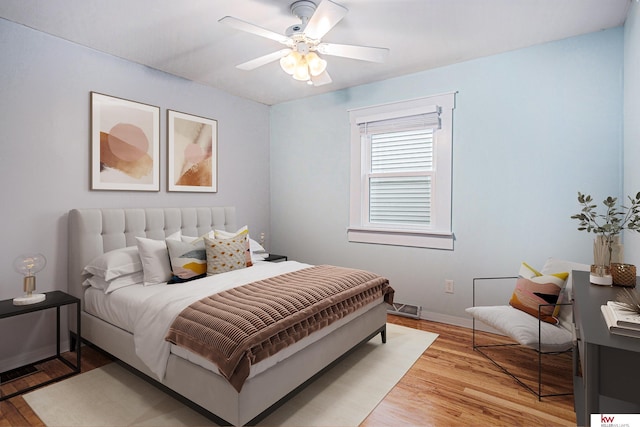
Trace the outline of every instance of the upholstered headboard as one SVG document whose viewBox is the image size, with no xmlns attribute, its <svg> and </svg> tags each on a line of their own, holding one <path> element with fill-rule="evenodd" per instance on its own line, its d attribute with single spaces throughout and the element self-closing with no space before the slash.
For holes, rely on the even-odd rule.
<svg viewBox="0 0 640 427">
<path fill-rule="evenodd" d="M 105 252 L 116 249 L 136 245 L 136 237 L 143 237 L 161 239 L 181 229 L 183 235 L 199 236 L 215 228 L 230 231 L 237 230 L 235 207 L 195 207 L 191 208 L 90 209 L 74 209 L 69 212 L 68 241 L 68 292 L 79 298 L 83 297 L 82 271 L 91 260 Z"/>
</svg>

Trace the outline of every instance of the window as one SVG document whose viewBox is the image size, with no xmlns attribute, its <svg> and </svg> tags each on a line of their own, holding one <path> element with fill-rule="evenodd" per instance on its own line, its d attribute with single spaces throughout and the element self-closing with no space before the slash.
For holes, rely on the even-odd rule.
<svg viewBox="0 0 640 427">
<path fill-rule="evenodd" d="M 348 241 L 446 249 L 453 249 L 453 234 L 451 228 L 451 193 L 452 115 L 455 93 L 436 96 L 354 110 L 350 111 L 351 129 L 351 152 L 350 225 L 348 231 Z"/>
</svg>

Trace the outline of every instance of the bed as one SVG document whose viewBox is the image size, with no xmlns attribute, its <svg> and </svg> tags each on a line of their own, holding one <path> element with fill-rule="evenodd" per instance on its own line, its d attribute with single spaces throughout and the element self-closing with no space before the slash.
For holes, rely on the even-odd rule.
<svg viewBox="0 0 640 427">
<path fill-rule="evenodd" d="M 87 285 L 85 267 L 92 261 L 104 254 L 135 246 L 137 237 L 161 241 L 177 233 L 183 236 L 201 236 L 213 230 L 225 230 L 230 233 L 238 231 L 235 207 L 199 207 L 193 208 L 87 209 L 74 209 L 69 212 L 68 292 L 82 300 L 82 339 L 109 353 L 150 380 L 160 384 L 218 422 L 240 425 L 255 422 L 341 357 L 360 344 L 378 335 L 385 341 L 387 304 L 382 297 L 366 303 L 343 318 L 253 365 L 239 387 L 215 369 L 217 365 L 172 343 L 166 343 L 166 358 L 151 364 L 136 348 L 142 334 L 135 334 L 136 322 L 142 318 L 129 314 L 136 311 L 134 306 L 144 311 L 152 300 L 146 292 L 161 293 L 162 286 L 174 293 L 182 285 L 129 286 L 113 291 L 105 298 L 105 293 Z M 254 266 L 240 271 L 215 275 L 222 278 L 233 274 L 244 275 L 245 280 L 278 278 L 312 270 L 316 267 L 291 261 L 280 263 L 268 263 L 254 259 Z M 130 306 L 118 312 L 109 307 L 119 298 L 124 299 L 125 295 Z M 75 312 L 70 314 L 69 325 L 76 325 Z"/>
</svg>

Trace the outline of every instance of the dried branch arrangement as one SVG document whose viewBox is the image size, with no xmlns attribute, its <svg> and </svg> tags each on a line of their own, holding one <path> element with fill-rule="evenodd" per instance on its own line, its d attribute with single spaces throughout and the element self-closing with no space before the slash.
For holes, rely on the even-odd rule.
<svg viewBox="0 0 640 427">
<path fill-rule="evenodd" d="M 618 291 L 616 301 L 621 304 L 622 304 L 625 309 L 637 314 L 640 314 L 640 295 L 637 291 L 626 288 L 623 288 Z"/>
</svg>

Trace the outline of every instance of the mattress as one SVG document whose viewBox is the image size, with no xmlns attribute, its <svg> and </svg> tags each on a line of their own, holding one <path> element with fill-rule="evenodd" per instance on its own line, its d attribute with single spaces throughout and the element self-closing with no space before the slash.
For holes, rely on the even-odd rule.
<svg viewBox="0 0 640 427">
<path fill-rule="evenodd" d="M 175 293 L 176 289 L 184 284 L 163 284 L 147 286 L 139 284 L 121 288 L 109 294 L 105 294 L 102 290 L 90 287 L 85 290 L 84 301 L 84 311 L 132 334 L 136 329 L 136 323 L 149 302 L 161 298 L 164 294 Z M 251 366 L 249 378 L 253 377 L 266 370 L 307 346 L 317 341 L 382 302 L 381 299 L 360 309 L 322 329 L 287 347 L 270 357 L 256 364 Z M 258 262 L 244 273 L 245 279 L 240 281 L 220 280 L 219 291 L 247 283 L 248 277 L 252 281 L 304 268 L 310 265 L 289 261 L 275 264 L 264 262 Z M 170 345 L 170 352 L 176 355 L 213 372 L 219 374 L 217 366 L 208 360 L 181 347 Z M 226 279 L 227 276 L 219 279 Z"/>
</svg>

